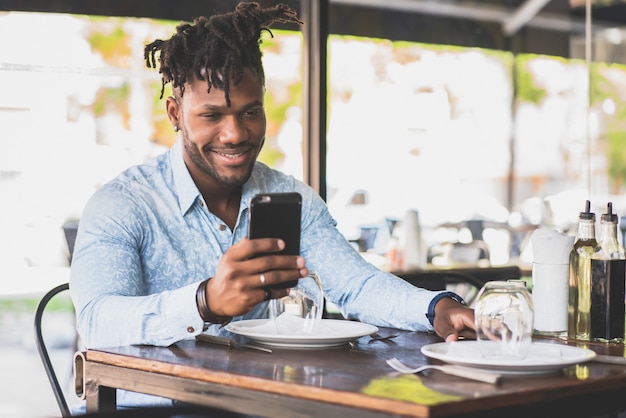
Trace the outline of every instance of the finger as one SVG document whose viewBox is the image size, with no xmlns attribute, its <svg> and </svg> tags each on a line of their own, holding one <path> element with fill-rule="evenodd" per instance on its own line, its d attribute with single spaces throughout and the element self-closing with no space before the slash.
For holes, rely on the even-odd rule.
<svg viewBox="0 0 626 418">
<path fill-rule="evenodd" d="M 266 287 L 264 287 L 263 290 L 264 291 L 263 295 L 264 301 L 267 301 L 271 299 L 279 299 L 288 295 L 290 290 L 286 289 L 277 289 Z"/>
<path fill-rule="evenodd" d="M 285 271 L 274 271 L 270 272 L 266 272 L 258 274 L 258 282 L 255 287 L 261 287 L 261 288 L 273 285 L 275 286 L 288 282 L 295 281 L 304 276 L 300 275 L 298 271 L 291 272 Z"/>
<path fill-rule="evenodd" d="M 274 270 L 252 275 L 252 288 L 260 288 L 269 286 L 272 287 L 284 287 L 285 284 L 292 282 L 295 283 L 288 287 L 294 287 L 297 280 L 308 275 L 308 269 Z"/>
<path fill-rule="evenodd" d="M 279 252 L 284 249 L 284 241 L 274 238 L 262 238 L 251 240 L 247 238 L 244 238 L 230 247 L 222 257 L 234 262 L 243 261 L 258 257 L 264 254 L 274 254 Z"/>
<path fill-rule="evenodd" d="M 249 267 L 256 269 L 260 272 L 265 272 L 275 270 L 293 270 L 304 269 L 306 264 L 304 258 L 300 256 L 288 255 L 264 255 L 249 260 Z"/>
<path fill-rule="evenodd" d="M 460 337 L 467 338 L 474 338 L 475 340 L 476 332 L 472 328 L 473 324 L 469 324 L 470 326 L 462 319 L 460 323 L 452 322 L 448 324 L 449 326 L 442 329 L 441 335 L 443 339 L 447 342 L 458 341 Z"/>
<path fill-rule="evenodd" d="M 459 337 L 455 330 L 453 332 L 447 335 L 444 340 L 447 342 L 449 342 L 458 341 L 458 337 Z"/>
<path fill-rule="evenodd" d="M 277 253 L 281 251 L 285 248 L 285 244 L 283 240 L 275 238 L 264 238 L 250 239 L 246 238 L 239 242 L 243 242 L 243 250 L 248 252 L 247 255 L 248 258 L 254 257 L 260 255 L 260 254 Z"/>
<path fill-rule="evenodd" d="M 459 338 L 464 337 L 462 338 L 469 339 L 476 339 L 477 337 L 476 331 L 468 329 L 465 329 L 459 332 Z"/>
<path fill-rule="evenodd" d="M 459 335 L 475 335 L 475 328 L 473 310 L 465 307 L 461 307 L 457 308 L 452 308 L 441 312 L 435 316 L 435 330 L 437 334 L 447 341 L 454 341 L 458 340 Z"/>
<path fill-rule="evenodd" d="M 447 342 L 457 341 L 461 339 L 476 339 L 476 333 L 472 330 L 466 329 L 464 329 L 460 331 L 455 331 L 447 335 L 444 339 Z"/>
</svg>

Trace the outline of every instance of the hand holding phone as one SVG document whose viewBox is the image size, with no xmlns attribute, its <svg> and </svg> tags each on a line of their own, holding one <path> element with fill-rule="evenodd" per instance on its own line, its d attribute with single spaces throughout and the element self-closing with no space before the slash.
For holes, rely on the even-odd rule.
<svg viewBox="0 0 626 418">
<path fill-rule="evenodd" d="M 301 214 L 302 198 L 300 194 L 296 192 L 290 192 L 286 193 L 268 193 L 255 195 L 251 200 L 249 215 L 249 239 L 262 238 L 279 238 L 283 240 L 286 246 L 279 254 L 295 255 L 299 255 L 300 251 L 301 221 Z M 293 287 L 298 283 L 293 281 L 271 286 L 278 288 L 288 288 Z"/>
</svg>

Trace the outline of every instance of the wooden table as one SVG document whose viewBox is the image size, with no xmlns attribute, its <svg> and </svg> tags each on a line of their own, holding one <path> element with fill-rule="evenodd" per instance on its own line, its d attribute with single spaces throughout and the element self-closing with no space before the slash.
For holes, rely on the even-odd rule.
<svg viewBox="0 0 626 418">
<path fill-rule="evenodd" d="M 588 417 L 626 411 L 626 366 L 591 362 L 566 368 L 553 375 L 505 377 L 499 385 L 476 382 L 434 371 L 419 375 L 398 375 L 385 363 L 386 359 L 396 357 L 411 365 L 439 363 L 420 354 L 421 345 L 442 341 L 434 334 L 380 328 L 380 335 L 399 334 L 392 342 L 372 341 L 369 336 L 358 339 L 353 346 L 324 349 L 273 349 L 273 354 L 242 348 L 233 348 L 189 340 L 177 343 L 169 347 L 131 346 L 86 351 L 77 355 L 77 387 L 84 387 L 88 413 L 115 409 L 115 388 L 163 396 L 188 402 L 270 417 L 379 417 L 396 416 L 419 417 L 469 416 L 492 417 L 528 417 L 547 416 Z M 624 345 L 593 345 L 587 346 L 598 353 L 624 357 Z"/>
</svg>

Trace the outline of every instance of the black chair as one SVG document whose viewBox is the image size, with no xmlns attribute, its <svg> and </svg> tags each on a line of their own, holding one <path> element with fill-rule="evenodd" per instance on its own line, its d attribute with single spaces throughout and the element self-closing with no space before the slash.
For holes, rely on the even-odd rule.
<svg viewBox="0 0 626 418">
<path fill-rule="evenodd" d="M 466 303 L 471 306 L 478 292 L 484 284 L 481 280 L 470 274 L 458 272 L 447 272 L 443 274 L 420 272 L 411 272 L 398 274 L 401 278 L 415 286 L 435 291 L 448 290 L 456 293 L 463 297 Z"/>
<path fill-rule="evenodd" d="M 450 269 L 434 269 L 403 271 L 393 272 L 398 276 L 415 286 L 435 291 L 446 290 L 451 290 L 456 291 L 461 283 L 470 287 L 464 296 L 467 303 L 471 305 L 477 293 L 486 282 L 496 280 L 521 279 L 521 269 L 517 266 L 493 266 L 491 267 L 473 267 Z"/>
<path fill-rule="evenodd" d="M 69 290 L 69 283 L 64 283 L 57 286 L 46 293 L 39 302 L 36 310 L 34 319 L 35 341 L 36 346 L 52 388 L 55 397 L 63 418 L 71 417 L 72 415 L 67 403 L 64 392 L 62 388 L 49 355 L 45 340 L 43 336 L 42 323 L 43 315 L 49 302 L 57 295 L 65 291 Z"/>
<path fill-rule="evenodd" d="M 467 283 L 480 289 L 484 285 L 484 281 L 468 273 L 442 270 L 439 271 L 435 270 L 431 271 L 421 270 L 419 271 L 396 272 L 394 273 L 406 281 L 418 287 L 434 291 L 447 290 L 450 284 Z"/>
<path fill-rule="evenodd" d="M 67 221 L 63 224 L 63 228 L 65 237 L 69 252 L 68 257 L 68 262 L 71 264 L 77 232 L 79 223 L 79 221 L 73 219 Z"/>
</svg>

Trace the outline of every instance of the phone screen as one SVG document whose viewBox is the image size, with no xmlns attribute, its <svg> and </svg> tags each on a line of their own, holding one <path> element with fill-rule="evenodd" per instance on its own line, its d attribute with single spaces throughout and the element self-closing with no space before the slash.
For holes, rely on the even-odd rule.
<svg viewBox="0 0 626 418">
<path fill-rule="evenodd" d="M 250 210 L 249 236 L 251 239 L 256 238 L 280 238 L 286 243 L 286 247 L 281 253 L 292 255 L 298 255 L 300 250 L 301 209 L 302 199 L 299 193 L 291 192 L 289 193 L 274 193 L 260 194 L 253 197 L 251 201 Z"/>
<path fill-rule="evenodd" d="M 249 227 L 249 238 L 280 238 L 287 244 L 281 254 L 296 255 L 300 254 L 301 216 L 301 211 L 302 199 L 300 193 L 270 193 L 255 195 L 251 201 L 249 214 L 250 218 Z M 291 288 L 296 286 L 297 281 L 292 281 L 270 286 L 276 288 Z"/>
</svg>

